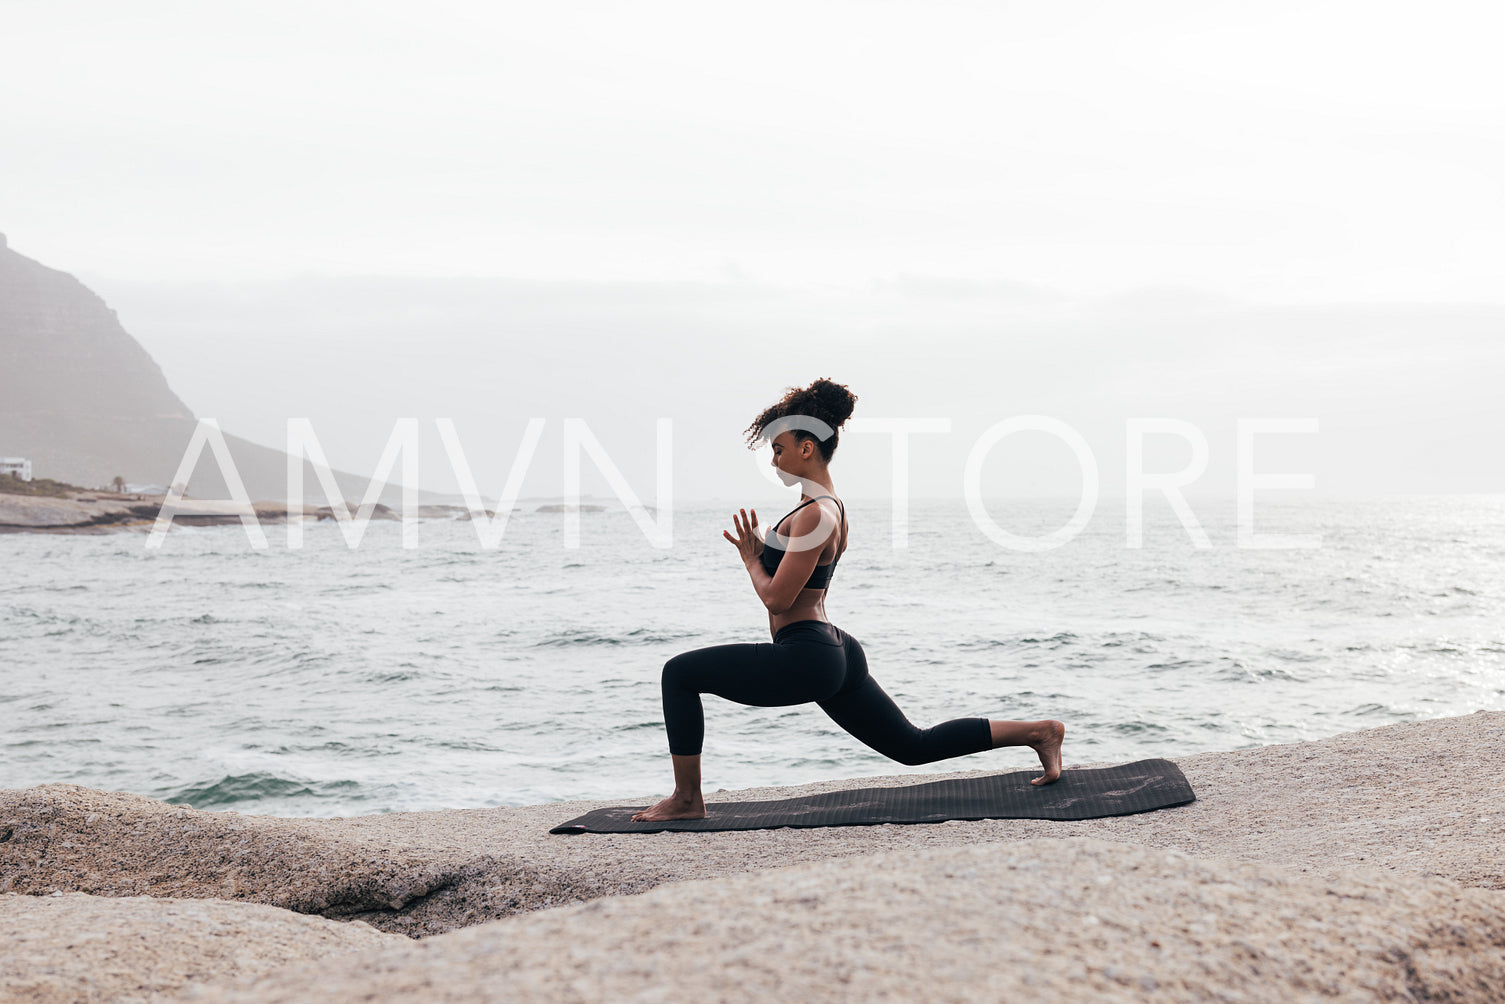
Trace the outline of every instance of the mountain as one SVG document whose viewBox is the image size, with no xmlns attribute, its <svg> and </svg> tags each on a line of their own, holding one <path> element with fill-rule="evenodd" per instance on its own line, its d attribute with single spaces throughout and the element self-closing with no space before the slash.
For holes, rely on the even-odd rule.
<svg viewBox="0 0 1505 1004">
<path fill-rule="evenodd" d="M 171 389 L 160 367 L 121 324 L 115 311 L 77 279 L 14 252 L 0 234 L 0 455 L 30 458 L 34 475 L 89 487 L 105 486 L 118 475 L 130 483 L 171 484 L 197 422 L 192 412 Z M 286 496 L 287 455 L 223 431 L 226 444 L 251 500 L 280 499 Z M 229 491 L 211 450 L 204 448 L 185 491 L 197 498 L 229 498 Z M 361 500 L 369 478 L 335 470 L 335 479 L 346 499 Z M 322 501 L 322 491 L 310 465 L 305 463 L 305 500 Z M 393 481 L 380 497 L 387 504 L 400 504 L 400 487 Z"/>
</svg>

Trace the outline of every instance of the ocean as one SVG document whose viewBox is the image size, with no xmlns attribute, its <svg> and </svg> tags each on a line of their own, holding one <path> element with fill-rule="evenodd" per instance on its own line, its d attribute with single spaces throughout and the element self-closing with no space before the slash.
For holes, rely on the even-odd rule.
<svg viewBox="0 0 1505 1004">
<path fill-rule="evenodd" d="M 403 549 L 399 524 L 373 521 L 354 550 L 333 524 L 306 526 L 302 549 L 287 548 L 284 526 L 267 526 L 270 548 L 254 550 L 241 527 L 175 528 L 155 551 L 142 535 L 0 535 L 0 788 L 59 782 L 139 793 L 195 807 L 296 817 L 662 796 L 672 787 L 660 705 L 659 670 L 674 653 L 711 644 L 769 641 L 767 619 L 729 542 L 731 503 L 676 506 L 672 548 L 654 548 L 624 509 L 583 514 L 579 548 L 567 548 L 559 512 L 518 511 L 496 550 L 483 550 L 469 521 L 423 520 L 416 548 Z M 1258 532 L 1319 535 L 1312 549 L 1239 548 L 1234 500 L 1192 504 L 1213 546 L 1198 550 L 1167 506 L 1147 504 L 1143 548 L 1127 547 L 1122 504 L 1103 501 L 1081 534 L 1052 551 L 1008 551 L 984 534 L 962 502 L 912 502 L 907 547 L 894 547 L 888 501 L 847 500 L 852 538 L 830 586 L 827 615 L 864 645 L 872 674 L 918 726 L 968 716 L 1065 721 L 1065 763 L 1117 761 L 1292 742 L 1393 723 L 1505 708 L 1505 495 L 1454 495 L 1258 502 Z M 889 761 L 840 730 L 814 705 L 753 709 L 707 695 L 704 780 L 707 791 L 838 778 L 1032 766 L 1029 749 L 1003 749 L 914 768 Z M 991 518 L 1019 534 L 1043 534 L 1067 522 L 1074 500 L 992 500 Z M 794 504 L 793 497 L 758 506 L 764 526 Z"/>
</svg>

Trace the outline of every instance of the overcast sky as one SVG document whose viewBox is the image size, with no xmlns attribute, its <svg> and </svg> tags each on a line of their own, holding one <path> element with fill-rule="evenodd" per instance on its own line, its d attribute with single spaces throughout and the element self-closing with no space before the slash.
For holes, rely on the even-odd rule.
<svg viewBox="0 0 1505 1004">
<path fill-rule="evenodd" d="M 920 494 L 958 494 L 968 449 L 990 425 L 1019 413 L 1051 414 L 1079 430 L 1097 455 L 1106 491 L 1122 490 L 1125 420 L 1156 415 L 1194 422 L 1210 439 L 1209 491 L 1231 490 L 1237 416 L 1316 416 L 1321 432 L 1271 441 L 1262 468 L 1314 472 L 1323 491 L 1505 491 L 1501 457 L 1505 248 L 1505 17 L 1490 3 L 1076 3 L 524 4 L 63 3 L 0 4 L 0 227 L 17 251 L 79 276 L 112 304 L 194 411 L 256 441 L 280 446 L 286 416 L 310 416 L 336 466 L 369 473 L 396 417 L 421 418 L 425 487 L 453 489 L 432 419 L 453 416 L 486 491 L 498 492 L 528 416 L 549 419 L 529 493 L 557 494 L 562 419 L 585 417 L 642 495 L 653 494 L 653 419 L 676 419 L 676 490 L 683 498 L 765 491 L 737 434 L 785 385 L 830 375 L 859 393 L 859 418 L 948 417 L 954 431 L 916 442 Z M 1074 491 L 1076 464 L 1058 443 L 1000 445 L 988 470 L 993 491 Z M 854 494 L 881 494 L 890 475 L 888 440 L 854 434 L 843 442 L 837 481 Z M 1160 469 L 1176 469 L 1186 447 L 1150 452 Z"/>
</svg>

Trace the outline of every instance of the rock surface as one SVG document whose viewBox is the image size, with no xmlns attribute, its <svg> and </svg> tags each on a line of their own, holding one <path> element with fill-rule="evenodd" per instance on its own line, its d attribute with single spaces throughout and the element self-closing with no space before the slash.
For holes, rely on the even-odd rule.
<svg viewBox="0 0 1505 1004">
<path fill-rule="evenodd" d="M 1049 838 L 857 857 L 670 885 L 639 896 L 602 899 L 288 970 L 237 986 L 193 988 L 188 999 L 227 1002 L 293 1002 L 311 999 L 445 1001 L 591 1001 L 633 999 L 849 1001 L 853 1000 L 1294 1001 L 1500 1001 L 1505 991 L 1505 894 L 1418 876 L 1359 869 L 1331 880 L 1272 864 L 1213 858 L 1079 837 Z"/>
<path fill-rule="evenodd" d="M 0 895 L 0 1000 L 37 1002 L 110 1001 L 143 1001 L 178 990 L 188 984 L 252 975 L 302 962 L 325 960 L 337 955 L 406 941 L 364 925 L 340 923 L 255 904 L 143 897 L 109 898 L 72 893 L 43 897 Z"/>
<path fill-rule="evenodd" d="M 139 796 L 57 784 L 0 792 L 0 890 L 41 894 L 70 889 L 99 894 L 222 898 L 267 903 L 302 912 L 362 919 L 383 930 L 420 937 L 551 906 L 647 890 L 667 882 L 727 875 L 818 859 L 1049 836 L 1086 836 L 1210 855 L 1279 863 L 1331 877 L 1354 865 L 1454 879 L 1463 885 L 1505 889 L 1505 799 L 1497 769 L 1505 757 L 1505 712 L 1479 712 L 1469 716 L 1393 725 L 1316 741 L 1178 758 L 1199 799 L 1190 805 L 1139 815 L 1070 823 L 1013 820 L 711 833 L 549 835 L 548 828 L 592 808 L 614 804 L 648 805 L 656 796 L 507 808 L 398 813 L 338 819 L 287 819 L 195 810 Z M 763 798 L 881 783 L 918 783 L 931 777 L 901 776 L 708 794 L 707 801 Z M 1000 750 L 990 769 L 1023 768 L 1028 755 Z"/>
<path fill-rule="evenodd" d="M 42 531 L 47 532 L 101 533 L 128 525 L 144 523 L 149 526 L 161 505 L 161 498 L 143 497 L 88 492 L 85 498 L 22 495 L 0 492 L 0 532 Z"/>
<path fill-rule="evenodd" d="M 122 531 L 151 532 L 166 500 L 166 495 L 143 495 L 86 489 L 63 498 L 0 492 L 0 533 L 33 532 L 73 534 L 99 534 Z M 174 504 L 173 524 L 194 526 L 241 525 L 241 516 L 233 511 L 233 504 L 222 501 L 184 498 Z M 332 507 L 269 501 L 251 502 L 251 511 L 262 526 L 297 520 L 313 522 L 338 518 Z M 400 513 L 381 503 L 374 504 L 369 518 L 392 521 L 401 519 Z M 359 512 L 360 503 L 346 501 L 346 511 L 352 518 Z M 422 509 L 449 508 L 426 506 Z"/>
</svg>

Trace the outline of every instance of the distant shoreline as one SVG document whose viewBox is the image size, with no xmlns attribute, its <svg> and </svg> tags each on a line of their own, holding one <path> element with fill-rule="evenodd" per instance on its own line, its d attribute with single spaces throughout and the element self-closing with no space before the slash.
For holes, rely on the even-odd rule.
<svg viewBox="0 0 1505 1004">
<path fill-rule="evenodd" d="M 62 496 L 20 494 L 0 491 L 0 534 L 26 533 L 96 535 L 119 532 L 149 532 L 155 524 L 167 496 L 79 489 Z M 250 504 L 259 523 L 283 524 L 296 520 L 315 522 L 338 519 L 331 505 L 296 505 L 275 501 L 258 501 Z M 189 526 L 239 526 L 241 515 L 219 511 L 193 512 L 184 510 L 196 504 L 216 511 L 224 508 L 223 502 L 184 498 L 175 510 L 172 522 Z M 426 504 L 416 507 L 418 519 L 470 520 L 472 514 L 467 506 L 447 504 Z M 608 507 L 592 503 L 545 502 L 526 509 L 517 506 L 511 512 L 602 512 Z M 401 522 L 402 512 L 383 503 L 374 503 L 371 519 Z M 359 502 L 345 501 L 347 511 L 354 515 L 360 508 Z M 496 511 L 487 509 L 488 516 L 496 516 Z"/>
</svg>

